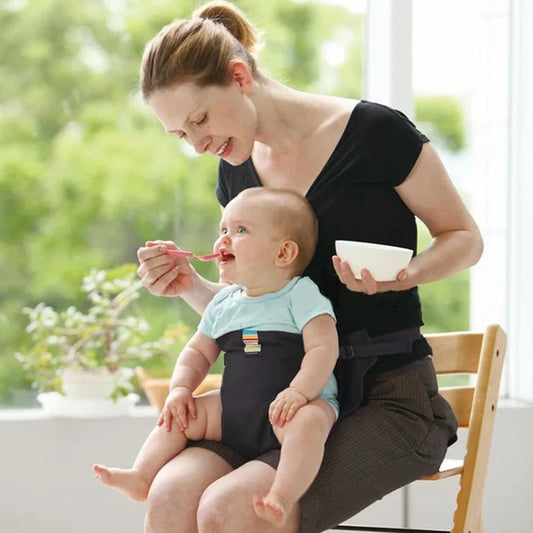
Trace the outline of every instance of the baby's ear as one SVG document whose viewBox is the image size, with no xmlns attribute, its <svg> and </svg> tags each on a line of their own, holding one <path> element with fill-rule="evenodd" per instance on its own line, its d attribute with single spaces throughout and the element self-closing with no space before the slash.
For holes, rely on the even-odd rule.
<svg viewBox="0 0 533 533">
<path fill-rule="evenodd" d="M 284 240 L 281 245 L 275 262 L 276 266 L 281 267 L 286 267 L 292 264 L 296 259 L 298 255 L 299 251 L 298 245 L 295 241 L 291 240 Z"/>
</svg>

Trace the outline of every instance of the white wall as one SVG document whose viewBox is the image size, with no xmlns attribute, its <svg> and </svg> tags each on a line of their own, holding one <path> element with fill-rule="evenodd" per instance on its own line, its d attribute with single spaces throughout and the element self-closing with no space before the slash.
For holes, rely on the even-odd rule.
<svg viewBox="0 0 533 533">
<path fill-rule="evenodd" d="M 135 456 L 137 449 L 155 423 L 156 418 L 152 411 L 139 408 L 136 412 L 140 416 L 102 419 L 46 419 L 39 410 L 21 411 L 0 411 L 0 532 L 5 533 L 133 533 L 142 531 L 144 504 L 135 503 L 103 485 L 92 476 L 91 466 L 95 462 L 118 466 L 128 466 Z"/>
<path fill-rule="evenodd" d="M 39 410 L 17 411 L 0 411 L 0 531 L 7 533 L 132 533 L 141 532 L 145 505 L 132 502 L 101 484 L 92 475 L 91 466 L 95 461 L 124 467 L 131 463 L 139 446 L 155 423 L 156 417 L 151 408 L 136 408 L 134 416 L 109 419 L 48 419 Z M 530 533 L 533 529 L 533 507 L 530 502 L 533 489 L 533 457 L 530 450 L 533 439 L 533 407 L 502 405 L 498 411 L 484 502 L 485 533 Z M 353 523 L 402 525 L 406 502 L 410 526 L 444 528 L 449 525 L 455 502 L 456 480 L 436 483 L 418 482 L 410 487 L 407 496 L 404 490 L 398 491 L 360 514 Z M 462 446 L 459 442 L 450 449 L 452 456 L 461 453 Z"/>
</svg>

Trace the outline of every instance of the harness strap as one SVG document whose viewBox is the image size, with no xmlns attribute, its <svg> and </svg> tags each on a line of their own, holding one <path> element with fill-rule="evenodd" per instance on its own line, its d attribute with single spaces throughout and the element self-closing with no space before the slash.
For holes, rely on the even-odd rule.
<svg viewBox="0 0 533 533">
<path fill-rule="evenodd" d="M 371 337 L 366 330 L 359 330 L 350 334 L 343 339 L 339 349 L 339 359 L 350 359 L 368 357 L 372 357 L 405 353 L 411 353 L 414 342 L 422 338 L 419 327 L 414 327 L 382 335 Z"/>
</svg>

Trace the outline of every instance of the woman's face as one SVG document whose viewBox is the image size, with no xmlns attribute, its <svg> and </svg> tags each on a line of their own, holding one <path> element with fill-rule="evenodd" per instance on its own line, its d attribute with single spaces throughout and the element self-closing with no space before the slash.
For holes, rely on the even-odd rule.
<svg viewBox="0 0 533 533">
<path fill-rule="evenodd" d="M 207 152 L 223 159 L 233 165 L 239 165 L 248 159 L 252 152 L 257 124 L 256 109 L 249 96 L 249 87 L 234 79 L 228 86 L 216 85 L 201 87 L 191 82 L 185 82 L 173 87 L 155 91 L 148 100 L 150 107 L 168 132 L 177 136 L 187 142 L 200 154 Z"/>
</svg>

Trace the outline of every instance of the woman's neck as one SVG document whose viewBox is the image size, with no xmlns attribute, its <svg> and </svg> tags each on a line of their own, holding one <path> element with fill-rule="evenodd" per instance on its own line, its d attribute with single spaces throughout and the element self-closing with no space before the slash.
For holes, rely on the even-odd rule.
<svg viewBox="0 0 533 533">
<path fill-rule="evenodd" d="M 255 140 L 269 148 L 276 151 L 292 150 L 296 146 L 301 145 L 316 128 L 322 119 L 320 115 L 323 110 L 324 97 L 295 90 L 279 83 L 271 78 L 265 77 L 256 83 L 252 98 L 256 107 L 258 116 L 258 125 Z"/>
</svg>

